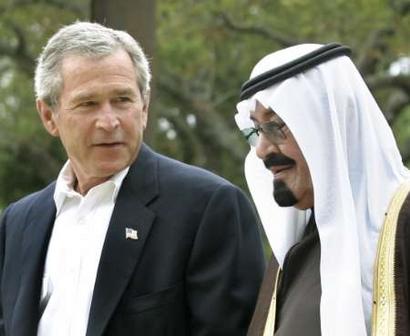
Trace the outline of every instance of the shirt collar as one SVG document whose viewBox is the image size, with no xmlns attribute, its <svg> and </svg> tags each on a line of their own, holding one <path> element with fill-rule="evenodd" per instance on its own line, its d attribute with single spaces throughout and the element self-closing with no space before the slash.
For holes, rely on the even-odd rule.
<svg viewBox="0 0 410 336">
<path fill-rule="evenodd" d="M 69 160 L 67 160 L 60 172 L 57 179 L 56 184 L 54 195 L 54 199 L 56 207 L 57 214 L 59 213 L 67 197 L 82 197 L 78 192 L 73 189 L 73 185 L 75 180 L 74 172 L 73 171 Z M 123 181 L 129 170 L 129 166 L 114 175 L 108 180 L 102 183 L 113 184 L 112 195 L 112 202 L 115 203 L 119 191 Z"/>
</svg>

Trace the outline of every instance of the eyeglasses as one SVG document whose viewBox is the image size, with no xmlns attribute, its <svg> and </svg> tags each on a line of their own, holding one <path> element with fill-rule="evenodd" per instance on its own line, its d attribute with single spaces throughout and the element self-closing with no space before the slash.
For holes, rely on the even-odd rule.
<svg viewBox="0 0 410 336">
<path fill-rule="evenodd" d="M 280 122 L 274 121 L 268 121 L 270 122 L 263 123 L 254 127 L 246 128 L 242 130 L 242 132 L 249 144 L 254 147 L 257 145 L 260 133 L 264 134 L 269 141 L 276 145 L 281 144 L 286 140 L 286 135 L 283 128 L 287 125 L 283 121 L 279 123 Z"/>
</svg>

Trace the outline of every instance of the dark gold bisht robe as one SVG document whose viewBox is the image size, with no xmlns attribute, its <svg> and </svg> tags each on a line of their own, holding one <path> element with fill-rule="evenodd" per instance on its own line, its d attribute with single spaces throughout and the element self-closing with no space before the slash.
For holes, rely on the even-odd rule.
<svg viewBox="0 0 410 336">
<path fill-rule="evenodd" d="M 272 257 L 267 268 L 252 321 L 247 336 L 321 336 L 320 329 L 320 243 L 314 219 L 311 218 L 301 241 L 290 249 L 285 259 L 283 270 L 279 270 L 276 260 Z M 372 336 L 410 336 L 410 204 L 409 183 L 404 183 L 394 197 L 387 213 L 379 240 L 375 266 L 372 323 Z"/>
</svg>

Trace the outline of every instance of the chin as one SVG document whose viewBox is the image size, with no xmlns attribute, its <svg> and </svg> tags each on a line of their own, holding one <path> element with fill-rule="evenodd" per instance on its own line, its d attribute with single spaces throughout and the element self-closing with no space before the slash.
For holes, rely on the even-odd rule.
<svg viewBox="0 0 410 336">
<path fill-rule="evenodd" d="M 116 163 L 110 162 L 108 163 L 99 165 L 98 170 L 101 176 L 110 176 L 114 175 L 122 170 L 128 166 L 128 163 Z"/>
<path fill-rule="evenodd" d="M 289 207 L 294 206 L 298 203 L 298 199 L 297 199 L 292 191 L 287 185 L 286 183 L 281 180 L 274 180 L 274 187 L 273 196 L 277 204 L 282 207 Z"/>
<path fill-rule="evenodd" d="M 288 194 L 274 193 L 274 198 L 277 204 L 281 207 L 288 207 L 295 206 L 296 208 L 297 200 L 294 198 L 293 194 Z"/>
</svg>

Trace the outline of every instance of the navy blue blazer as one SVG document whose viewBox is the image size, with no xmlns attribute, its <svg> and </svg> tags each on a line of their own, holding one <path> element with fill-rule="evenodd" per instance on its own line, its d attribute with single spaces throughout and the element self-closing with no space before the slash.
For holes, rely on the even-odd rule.
<svg viewBox="0 0 410 336">
<path fill-rule="evenodd" d="M 137 159 L 132 165 L 119 192 L 110 222 L 99 264 L 89 318 L 87 336 L 118 336 L 139 335 L 144 336 L 183 335 L 214 336 L 245 335 L 254 307 L 264 268 L 264 261 L 255 213 L 247 197 L 237 188 L 225 180 L 199 168 L 193 167 L 160 155 L 143 145 Z M 0 336 L 35 336 L 40 317 L 39 306 L 43 272 L 46 254 L 56 212 L 53 197 L 55 183 L 12 204 L 3 212 L 0 227 Z M 132 228 L 138 231 L 138 240 L 125 239 L 125 228 Z"/>
</svg>

